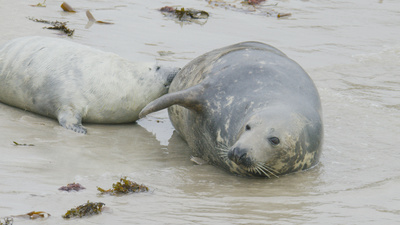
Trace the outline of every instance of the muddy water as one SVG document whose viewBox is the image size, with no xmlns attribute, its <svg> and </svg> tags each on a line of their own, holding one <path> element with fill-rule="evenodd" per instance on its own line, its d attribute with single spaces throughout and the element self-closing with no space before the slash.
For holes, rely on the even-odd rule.
<svg viewBox="0 0 400 225">
<path fill-rule="evenodd" d="M 202 53 L 226 45 L 248 40 L 261 41 L 273 45 L 301 64 L 314 80 L 321 95 L 324 113 L 325 134 L 324 151 L 319 165 L 308 171 L 268 180 L 240 178 L 208 165 L 194 165 L 190 160 L 190 152 L 184 142 L 174 133 L 165 111 L 154 114 L 136 124 L 116 125 L 104 125 L 86 124 L 89 135 L 79 135 L 61 128 L 56 121 L 0 104 L 0 217 L 42 210 L 52 214 L 50 218 L 37 221 L 15 219 L 14 224 L 133 224 L 395 224 L 400 222 L 400 149 L 400 24 L 400 4 L 397 0 L 311 1 L 269 1 L 254 13 L 220 7 L 212 7 L 204 0 L 176 1 L 102 1 L 98 0 L 68 1 L 79 12 L 71 15 L 60 10 L 61 1 L 47 1 L 47 8 L 34 8 L 29 6 L 39 1 L 12 1 L 0 0 L 0 43 L 19 36 L 42 35 L 68 39 L 118 54 L 131 60 L 142 61 L 158 60 L 161 64 L 181 66 Z M 156 10 L 165 5 L 203 9 L 211 14 L 205 25 L 179 23 L 165 17 Z M 150 187 L 151 192 L 120 197 L 98 196 L 96 186 L 108 188 L 122 176 L 127 176 Z M 71 208 L 88 201 L 103 201 L 110 210 L 101 215 L 67 222 L 60 216 Z M 26 17 L 52 20 L 69 21 L 68 25 L 76 31 L 70 39 L 56 31 L 41 29 L 45 25 L 29 21 Z M 71 182 L 78 182 L 88 188 L 82 192 L 64 193 L 56 189 Z M 95 24 L 87 28 L 87 19 L 84 13 L 88 8 L 97 19 L 115 23 L 111 25 Z M 265 16 L 259 11 L 272 10 L 283 13 L 292 13 L 291 17 L 283 19 Z M 13 145 L 13 141 L 35 145 L 28 147 Z M 160 57 L 160 51 L 172 53 Z M 231 1 L 232 4 L 240 5 L 238 1 Z"/>
</svg>

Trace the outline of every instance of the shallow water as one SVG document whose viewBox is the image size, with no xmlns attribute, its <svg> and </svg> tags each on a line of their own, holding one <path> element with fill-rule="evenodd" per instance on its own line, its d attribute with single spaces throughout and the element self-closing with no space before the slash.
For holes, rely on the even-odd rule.
<svg viewBox="0 0 400 225">
<path fill-rule="evenodd" d="M 395 0 L 313 1 L 268 1 L 254 12 L 212 7 L 204 0 L 158 1 L 104 1 L 98 0 L 68 1 L 79 13 L 69 14 L 61 11 L 61 1 L 47 1 L 47 8 L 29 7 L 39 1 L 0 1 L 0 44 L 19 36 L 40 35 L 64 38 L 118 54 L 131 60 L 140 61 L 158 60 L 160 64 L 182 66 L 204 52 L 241 41 L 253 40 L 268 43 L 278 48 L 300 64 L 310 74 L 319 90 L 323 106 L 325 131 L 324 148 L 320 164 L 311 170 L 285 176 L 278 179 L 252 179 L 237 177 L 209 165 L 194 165 L 190 160 L 190 152 L 184 142 L 174 133 L 165 111 L 153 114 L 135 124 L 117 125 L 85 124 L 89 135 L 79 135 L 61 128 L 56 121 L 0 104 L 0 217 L 42 210 L 52 214 L 50 218 L 31 221 L 16 218 L 13 224 L 137 224 L 396 224 L 400 222 L 400 149 L 400 39 L 400 2 Z M 209 11 L 210 17 L 204 25 L 179 23 L 162 15 L 157 9 L 166 5 L 194 8 Z M 119 197 L 98 195 L 96 187 L 108 188 L 122 176 L 127 176 L 137 182 L 149 186 L 150 192 Z M 69 221 L 60 218 L 66 211 L 88 201 L 103 201 L 110 210 L 99 216 Z M 56 31 L 41 29 L 46 25 L 30 21 L 26 17 L 69 22 L 68 26 L 76 31 L 70 39 Z M 59 192 L 58 188 L 72 182 L 80 182 L 87 190 L 73 193 Z M 88 8 L 98 20 L 113 22 L 113 25 L 94 24 L 88 28 L 85 12 Z M 273 9 L 283 13 L 292 13 L 292 17 L 281 19 L 265 16 L 262 12 Z M 13 141 L 36 145 L 32 146 L 14 146 Z M 174 53 L 161 57 L 159 51 Z M 239 6 L 240 1 L 230 1 Z"/>
</svg>

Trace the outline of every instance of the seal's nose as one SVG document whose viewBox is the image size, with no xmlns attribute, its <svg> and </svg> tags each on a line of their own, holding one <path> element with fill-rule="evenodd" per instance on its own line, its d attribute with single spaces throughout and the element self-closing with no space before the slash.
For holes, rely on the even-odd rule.
<svg viewBox="0 0 400 225">
<path fill-rule="evenodd" d="M 169 68 L 167 72 L 166 73 L 166 79 L 165 86 L 168 87 L 169 87 L 173 80 L 177 74 L 181 69 L 182 68 Z"/>
<path fill-rule="evenodd" d="M 251 165 L 251 160 L 249 156 L 248 155 L 248 149 L 241 148 L 237 147 L 235 147 L 235 148 L 228 152 L 228 158 L 232 161 L 234 162 L 238 165 L 242 165 L 248 167 Z"/>
</svg>

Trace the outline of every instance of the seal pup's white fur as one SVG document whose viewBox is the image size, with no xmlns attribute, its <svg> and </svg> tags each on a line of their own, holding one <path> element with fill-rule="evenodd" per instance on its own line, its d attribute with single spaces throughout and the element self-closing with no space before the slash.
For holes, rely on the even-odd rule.
<svg viewBox="0 0 400 225">
<path fill-rule="evenodd" d="M 45 37 L 23 37 L 7 42 L 0 50 L 0 101 L 9 105 L 57 119 L 62 126 L 80 133 L 87 133 L 86 128 L 82 127 L 82 122 L 99 123 L 125 123 L 137 120 L 139 112 L 148 103 L 166 93 L 171 82 L 178 70 L 174 68 L 165 68 L 152 63 L 137 63 L 131 62 L 115 54 L 105 52 L 86 46 L 62 39 Z"/>
</svg>

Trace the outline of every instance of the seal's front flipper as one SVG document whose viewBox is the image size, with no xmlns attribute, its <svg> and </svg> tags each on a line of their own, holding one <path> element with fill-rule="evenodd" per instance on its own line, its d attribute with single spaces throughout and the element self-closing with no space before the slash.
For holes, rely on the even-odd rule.
<svg viewBox="0 0 400 225">
<path fill-rule="evenodd" d="M 87 133 L 87 129 L 86 128 L 82 126 L 81 120 L 81 116 L 79 114 L 75 113 L 70 109 L 65 109 L 67 110 L 60 111 L 58 115 L 58 120 L 60 125 L 67 129 L 72 130 L 78 133 L 82 133 L 85 134 Z"/>
<path fill-rule="evenodd" d="M 204 84 L 198 84 L 187 89 L 167 94 L 149 103 L 146 107 L 142 109 L 139 115 L 139 118 L 142 118 L 149 114 L 163 109 L 169 107 L 173 105 L 179 105 L 191 110 L 199 112 L 202 110 L 203 106 L 201 99 L 201 95 L 203 94 L 204 90 Z"/>
</svg>

